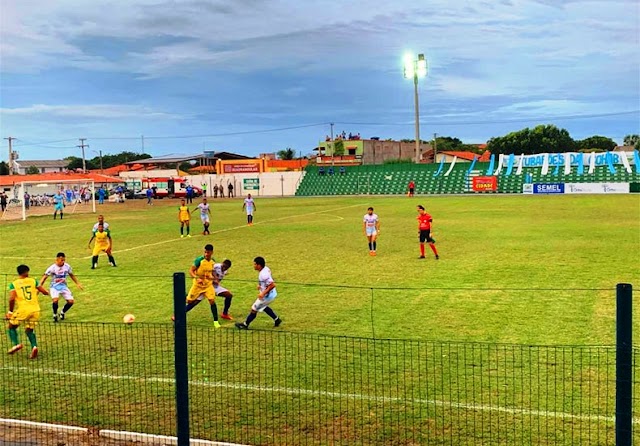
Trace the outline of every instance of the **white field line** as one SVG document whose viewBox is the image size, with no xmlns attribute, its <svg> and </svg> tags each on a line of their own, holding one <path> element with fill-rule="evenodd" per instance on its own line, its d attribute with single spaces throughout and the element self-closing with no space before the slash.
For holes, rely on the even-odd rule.
<svg viewBox="0 0 640 446">
<path fill-rule="evenodd" d="M 269 392 L 332 398 L 338 398 L 386 403 L 395 402 L 438 406 L 453 409 L 462 409 L 478 411 L 507 413 L 517 415 L 567 419 L 589 421 L 598 421 L 610 423 L 615 423 L 615 416 L 576 414 L 562 412 L 510 407 L 473 404 L 439 400 L 419 399 L 409 399 L 397 397 L 390 397 L 351 393 L 342 393 L 318 390 L 272 386 L 262 386 L 238 383 L 198 381 L 188 381 L 191 386 L 210 388 L 222 388 L 243 391 Z M 64 376 L 72 376 L 82 378 L 97 378 L 111 380 L 127 380 L 148 383 L 175 384 L 175 379 L 159 377 L 141 377 L 126 375 L 115 375 L 99 373 L 79 372 L 51 369 L 11 366 L 2 366 L 0 369 L 21 372 L 43 373 Z M 640 418 L 634 418 L 632 422 L 636 425 L 640 424 Z"/>
<path fill-rule="evenodd" d="M 0 418 L 0 425 L 15 426 L 22 426 L 43 429 L 60 431 L 61 430 L 69 431 L 73 433 L 87 433 L 89 429 L 80 427 L 37 422 L 10 419 Z"/>
<path fill-rule="evenodd" d="M 313 212 L 309 213 L 294 215 L 256 222 L 254 226 L 278 221 L 295 218 L 332 212 L 344 209 L 355 207 L 364 206 L 361 204 L 355 204 L 357 205 L 352 205 L 336 208 Z M 156 246 L 169 243 L 183 241 L 183 238 L 173 238 L 167 240 L 136 246 L 130 248 L 119 250 L 114 250 L 113 253 L 119 253 Z M 248 227 L 245 223 L 244 225 L 212 231 L 211 234 L 215 234 L 248 228 Z M 84 260 L 92 258 L 92 255 L 80 258 Z"/>
</svg>

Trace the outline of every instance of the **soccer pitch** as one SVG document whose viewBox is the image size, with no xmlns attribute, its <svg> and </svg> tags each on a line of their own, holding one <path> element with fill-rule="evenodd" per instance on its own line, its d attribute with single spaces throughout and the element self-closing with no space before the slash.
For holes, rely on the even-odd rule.
<svg viewBox="0 0 640 446">
<path fill-rule="evenodd" d="M 87 246 L 95 214 L 68 215 L 61 221 L 46 217 L 0 223 L 0 272 L 5 285 L 15 277 L 15 267 L 20 263 L 29 264 L 33 276 L 39 278 L 59 250 L 64 252 L 86 290 L 73 289 L 77 303 L 68 316 L 73 321 L 119 322 L 125 313 L 135 313 L 138 322 L 167 322 L 172 312 L 172 273 L 187 270 L 207 242 L 215 245 L 214 258 L 234 261 L 224 285 L 235 294 L 231 311 L 236 318 L 244 318 L 256 295 L 257 272 L 251 267 L 254 256 L 264 256 L 278 284 L 279 296 L 273 307 L 285 319 L 281 331 L 372 337 L 547 344 L 612 344 L 614 338 L 615 284 L 623 281 L 639 286 L 638 253 L 640 249 L 640 197 L 633 195 L 615 196 L 487 196 L 371 197 L 258 199 L 254 226 L 248 228 L 240 199 L 212 200 L 212 234 L 204 237 L 197 213 L 192 214 L 192 238 L 180 239 L 176 200 L 159 200 L 147 207 L 142 200 L 103 206 L 99 210 L 111 226 L 118 268 L 110 268 L 102 255 L 98 270 L 90 270 L 90 251 Z M 434 235 L 442 259 L 435 261 L 427 247 L 427 259 L 418 260 L 416 204 L 423 204 L 434 219 Z M 382 221 L 377 256 L 370 258 L 361 220 L 368 206 L 373 206 Z M 191 324 L 211 324 L 211 315 L 203 303 L 189 314 Z M 253 323 L 256 328 L 271 327 L 271 320 L 263 315 Z M 49 320 L 49 298 L 41 296 L 44 320 Z"/>
<path fill-rule="evenodd" d="M 37 279 L 63 250 L 85 290 L 70 285 L 77 301 L 64 322 L 52 323 L 49 297 L 41 296 L 42 322 L 37 329 L 41 353 L 36 362 L 21 356 L 0 355 L 0 374 L 14 385 L 0 396 L 0 417 L 167 435 L 175 435 L 172 335 L 173 272 L 186 271 L 207 242 L 214 244 L 216 260 L 231 259 L 234 263 L 223 285 L 235 293 L 231 313 L 243 320 L 257 294 L 253 257 L 263 256 L 274 273 L 279 295 L 272 307 L 285 321 L 277 330 L 270 318 L 260 314 L 247 334 L 222 319 L 222 328 L 215 331 L 206 301 L 188 314 L 192 437 L 254 445 L 346 444 L 610 444 L 614 432 L 615 284 L 625 282 L 640 285 L 637 254 L 640 250 L 640 196 L 489 196 L 369 197 L 256 199 L 255 226 L 247 227 L 241 199 L 213 200 L 211 236 L 202 236 L 199 218 L 192 219 L 192 238 L 180 238 L 176 201 L 161 200 L 151 207 L 140 201 L 106 205 L 100 210 L 111 225 L 117 269 L 109 267 L 103 255 L 97 270 L 90 270 L 91 251 L 86 247 L 96 215 L 67 215 L 63 221 L 45 217 L 0 224 L 0 272 L 5 288 L 19 263 L 27 263 Z M 423 204 L 432 216 L 440 259 L 419 259 L 416 204 Z M 382 219 L 377 257 L 369 256 L 361 219 L 370 205 Z M 132 327 L 120 322 L 127 312 L 137 316 Z M 636 305 L 635 337 L 640 326 Z"/>
</svg>

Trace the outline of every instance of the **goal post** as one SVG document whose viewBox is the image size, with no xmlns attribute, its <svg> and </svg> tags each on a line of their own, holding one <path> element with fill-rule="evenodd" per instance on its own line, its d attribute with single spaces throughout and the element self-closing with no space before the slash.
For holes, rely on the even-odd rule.
<svg viewBox="0 0 640 446">
<path fill-rule="evenodd" d="M 54 209 L 54 195 L 60 192 L 63 196 L 65 207 L 65 213 L 96 213 L 95 182 L 92 178 L 73 180 L 33 181 L 29 182 L 25 181 L 14 184 L 13 195 L 6 210 L 2 215 L 1 219 L 19 219 L 26 220 L 26 217 L 52 214 Z"/>
</svg>

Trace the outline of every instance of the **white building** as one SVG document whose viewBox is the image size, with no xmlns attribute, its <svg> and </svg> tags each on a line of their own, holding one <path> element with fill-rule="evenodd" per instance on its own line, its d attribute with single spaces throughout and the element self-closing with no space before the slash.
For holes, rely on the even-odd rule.
<svg viewBox="0 0 640 446">
<path fill-rule="evenodd" d="M 69 161 L 61 160 L 19 160 L 14 160 L 14 172 L 18 174 L 26 174 L 28 169 L 33 166 L 37 168 L 39 173 L 54 173 L 66 171 Z"/>
</svg>

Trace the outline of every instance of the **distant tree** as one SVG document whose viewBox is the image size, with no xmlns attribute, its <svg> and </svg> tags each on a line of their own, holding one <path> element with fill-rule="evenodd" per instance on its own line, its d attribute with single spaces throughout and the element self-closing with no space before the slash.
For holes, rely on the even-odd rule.
<svg viewBox="0 0 640 446">
<path fill-rule="evenodd" d="M 459 138 L 444 136 L 435 138 L 435 142 L 438 152 L 445 151 L 454 151 L 463 150 L 459 147 L 463 146 L 463 143 Z"/>
<path fill-rule="evenodd" d="M 29 166 L 26 170 L 26 174 L 32 175 L 41 173 L 40 172 L 40 170 L 38 167 L 34 166 Z"/>
<path fill-rule="evenodd" d="M 548 152 L 557 153 L 574 151 L 576 147 L 575 141 L 571 137 L 568 131 L 557 127 L 553 125 L 539 125 L 532 129 L 527 128 L 514 132 L 512 132 L 502 137 L 494 137 L 489 140 L 487 149 L 494 154 L 509 154 L 513 153 L 518 154 L 522 153 L 527 154 L 532 154 Z"/>
<path fill-rule="evenodd" d="M 626 146 L 634 146 L 634 148 L 638 149 L 640 145 L 640 135 L 636 134 L 629 134 L 624 137 L 623 144 Z"/>
<path fill-rule="evenodd" d="M 83 163 L 82 158 L 72 156 L 64 158 L 64 160 L 68 162 L 67 169 L 71 170 L 82 169 L 83 167 Z M 95 169 L 100 166 L 98 161 L 98 167 L 90 160 L 86 160 L 85 164 L 87 170 Z"/>
<path fill-rule="evenodd" d="M 596 150 L 609 151 L 614 149 L 617 147 L 617 143 L 610 138 L 596 135 L 576 142 L 578 149 L 583 150 Z"/>
<path fill-rule="evenodd" d="M 7 163 L 3 161 L 1 162 L 0 163 L 0 175 L 8 175 L 9 173 L 9 168 Z"/>
<path fill-rule="evenodd" d="M 105 169 L 123 164 L 127 162 L 134 161 L 151 158 L 151 155 L 147 154 L 132 152 L 128 151 L 124 151 L 116 154 L 108 155 L 103 155 L 102 160 L 102 164 L 104 169 Z M 100 164 L 100 157 L 98 156 L 91 159 L 91 164 L 99 168 Z"/>
<path fill-rule="evenodd" d="M 291 148 L 286 148 L 288 149 L 281 150 L 277 152 L 277 155 L 280 160 L 293 160 L 295 157 L 295 151 Z"/>
<path fill-rule="evenodd" d="M 340 156 L 344 155 L 345 151 L 344 145 L 344 141 L 340 140 L 338 141 L 334 141 L 334 154 L 332 155 Z"/>
</svg>

